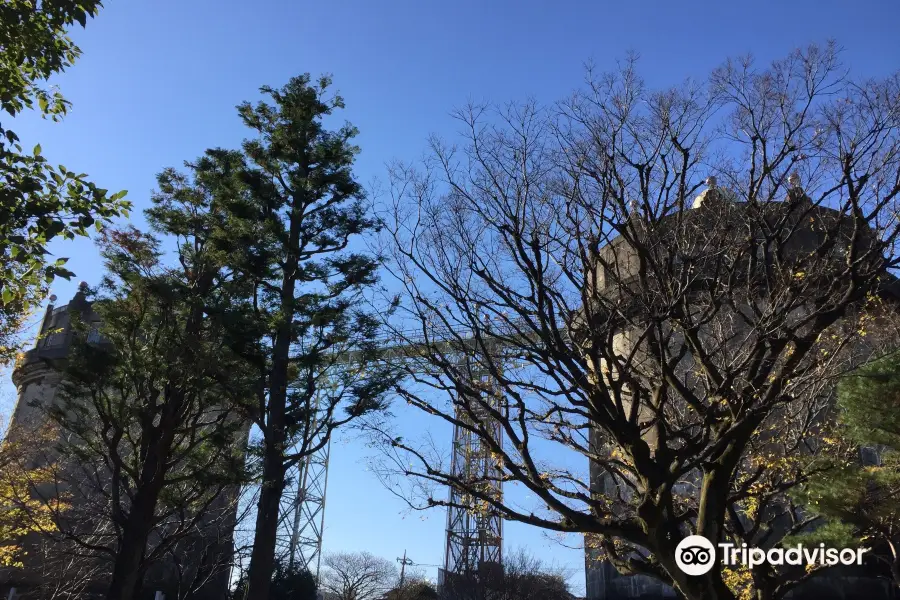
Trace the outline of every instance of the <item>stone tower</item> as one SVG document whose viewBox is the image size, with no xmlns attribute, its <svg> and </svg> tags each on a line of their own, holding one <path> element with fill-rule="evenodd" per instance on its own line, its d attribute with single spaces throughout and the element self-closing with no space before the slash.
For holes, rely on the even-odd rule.
<svg viewBox="0 0 900 600">
<path fill-rule="evenodd" d="M 87 284 L 82 282 L 77 293 L 67 305 L 54 307 L 56 296 L 51 296 L 34 346 L 17 359 L 12 379 L 17 389 L 17 401 L 10 425 L 10 436 L 14 437 L 43 423 L 44 418 L 39 407 L 52 403 L 58 392 L 61 376 L 56 368 L 67 355 L 72 342 L 71 322 L 76 314 L 82 322 L 95 324 L 90 335 L 95 341 L 99 341 L 96 325 L 100 321 L 85 298 Z"/>
<path fill-rule="evenodd" d="M 48 423 L 45 408 L 51 406 L 59 399 L 62 380 L 61 368 L 70 351 L 76 334 L 72 325 L 76 321 L 88 327 L 87 342 L 103 346 L 104 342 L 100 334 L 100 318 L 86 298 L 88 287 L 83 281 L 73 298 L 65 305 L 55 306 L 56 297 L 51 295 L 34 347 L 23 353 L 16 362 L 12 378 L 19 394 L 7 435 L 9 441 L 25 440 Z M 203 514 L 217 516 L 216 523 L 228 523 L 211 528 L 203 517 L 196 525 L 196 531 L 177 545 L 181 565 L 164 559 L 148 569 L 140 599 L 172 600 L 173 574 L 196 572 L 212 554 L 231 556 L 237 491 L 219 497 Z M 50 578 L 58 577 L 63 579 L 72 576 L 60 571 L 56 563 L 48 564 L 46 552 L 41 552 L 41 547 L 58 546 L 58 541 L 49 542 L 45 536 L 33 534 L 21 542 L 24 554 L 21 568 L 0 570 L 0 599 L 11 597 L 21 600 L 42 598 L 36 590 L 36 583 L 45 583 Z M 101 598 L 108 584 L 109 564 L 98 564 L 80 568 L 81 581 L 86 582 L 82 591 L 72 598 Z M 226 597 L 229 573 L 225 570 L 209 577 L 199 590 L 188 597 L 198 600 L 221 600 Z M 36 467 L 49 460 L 50 454 L 42 451 L 39 458 L 33 459 L 31 466 Z M 88 498 L 80 495 L 76 503 L 93 502 Z M 60 581 L 57 588 L 66 590 L 66 581 Z M 11 589 L 17 590 L 10 596 Z"/>
<path fill-rule="evenodd" d="M 62 378 L 59 368 L 67 356 L 73 340 L 72 322 L 76 320 L 93 325 L 90 335 L 94 342 L 100 340 L 96 325 L 100 322 L 86 298 L 87 284 L 82 281 L 77 292 L 68 304 L 55 306 L 56 296 L 51 296 L 39 329 L 34 346 L 18 356 L 12 376 L 13 382 L 17 389 L 17 400 L 8 429 L 6 441 L 15 442 L 26 442 L 35 435 L 49 422 L 44 409 L 57 401 Z M 24 554 L 21 568 L 0 570 L 0 597 L 30 598 L 34 594 L 28 590 L 38 582 L 45 582 L 51 575 L 52 567 L 44 562 L 45 554 L 41 549 L 49 542 L 43 536 L 32 534 L 24 539 L 21 544 Z M 31 459 L 30 467 L 42 467 L 49 461 L 49 454 L 43 451 Z M 15 595 L 10 595 L 12 588 L 16 590 Z M 51 490 L 48 495 L 56 496 Z"/>
<path fill-rule="evenodd" d="M 622 576 L 610 562 L 598 559 L 601 553 L 585 544 L 586 600 L 660 599 L 677 597 L 675 591 L 649 576 Z M 689 225 L 696 238 L 686 238 L 678 253 L 691 255 L 695 245 L 700 246 L 705 242 L 703 231 L 710 231 L 717 226 L 716 219 L 723 218 L 741 204 L 733 193 L 717 186 L 715 177 L 707 179 L 708 188 L 695 199 L 691 207 L 680 213 L 662 217 L 657 224 L 664 232 L 669 225 L 675 230 L 677 219 Z M 640 262 L 637 253 L 621 236 L 598 250 L 608 268 L 600 267 L 590 282 L 592 294 L 609 298 L 630 298 L 643 292 L 637 277 Z M 896 598 L 892 587 L 866 577 L 859 577 L 854 573 L 841 573 L 834 576 L 822 576 L 791 592 L 792 600 L 810 598 L 847 599 L 859 597 L 878 598 Z M 794 205 L 812 222 L 840 223 L 837 212 L 823 206 L 814 206 L 800 185 L 799 177 L 793 175 L 789 180 L 790 188 L 783 203 L 771 203 L 775 212 Z M 628 364 L 631 369 L 643 370 L 645 349 L 634 341 L 639 337 L 629 330 L 616 331 L 613 340 L 613 351 L 617 356 L 629 357 Z M 810 252 L 820 244 L 824 234 L 814 227 L 798 224 L 796 233 L 783 247 L 788 254 Z M 612 497 L 617 492 L 617 483 L 597 462 L 590 463 L 590 485 L 594 495 Z M 896 308 L 900 302 L 899 282 L 894 280 L 883 284 L 881 294 Z M 595 370 L 604 381 L 615 380 L 617 376 L 616 367 L 601 363 Z M 590 443 L 598 454 L 605 452 L 601 437 L 595 430 Z M 651 449 L 655 449 L 656 437 L 651 431 L 644 437 Z M 759 244 L 759 237 L 747 238 Z M 677 252 L 674 261 L 683 259 Z M 842 223 L 837 229 L 845 234 Z M 640 304 L 634 310 L 642 310 Z"/>
</svg>

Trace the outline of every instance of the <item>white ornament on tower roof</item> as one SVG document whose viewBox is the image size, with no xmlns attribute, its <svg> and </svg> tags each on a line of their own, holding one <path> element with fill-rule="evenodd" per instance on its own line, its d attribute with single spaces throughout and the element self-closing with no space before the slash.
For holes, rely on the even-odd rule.
<svg viewBox="0 0 900 600">
<path fill-rule="evenodd" d="M 711 199 L 719 198 L 721 194 L 717 186 L 717 180 L 715 176 L 709 175 L 704 182 L 707 186 L 707 189 L 700 193 L 695 199 L 692 206 L 693 209 L 700 208 L 706 202 Z"/>
</svg>

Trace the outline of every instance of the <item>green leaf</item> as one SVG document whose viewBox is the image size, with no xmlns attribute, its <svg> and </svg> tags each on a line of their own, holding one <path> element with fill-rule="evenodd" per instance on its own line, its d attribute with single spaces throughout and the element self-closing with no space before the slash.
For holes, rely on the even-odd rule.
<svg viewBox="0 0 900 600">
<path fill-rule="evenodd" d="M 8 364 L 18 345 L 11 342 L 30 305 L 46 291 L 45 286 L 57 273 L 43 244 L 56 235 L 70 238 L 77 234 L 85 235 L 85 227 L 93 219 L 114 217 L 121 214 L 121 207 L 102 198 L 86 194 L 83 188 L 65 186 L 65 180 L 74 176 L 61 164 L 59 174 L 47 162 L 40 144 L 24 149 L 16 134 L 0 125 L 0 140 L 4 148 L 0 155 L 0 168 L 5 175 L 0 204 L 15 210 L 0 210 L 0 256 L 9 248 L 5 261 L 0 260 L 0 280 L 6 307 L 0 317 L 0 365 Z M 81 53 L 66 32 L 75 21 L 85 25 L 89 17 L 95 15 L 101 4 L 99 0 L 61 0 L 57 2 L 36 2 L 13 0 L 0 3 L 0 110 L 14 117 L 29 109 L 54 122 L 66 112 L 70 104 L 55 87 L 48 87 L 47 82 L 76 61 Z M 11 22 L 15 27 L 4 27 Z"/>
</svg>

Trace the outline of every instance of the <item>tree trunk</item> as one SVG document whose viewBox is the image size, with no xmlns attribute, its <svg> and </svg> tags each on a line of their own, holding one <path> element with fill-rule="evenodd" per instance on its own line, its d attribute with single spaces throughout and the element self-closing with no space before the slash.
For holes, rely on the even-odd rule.
<svg viewBox="0 0 900 600">
<path fill-rule="evenodd" d="M 893 579 L 896 586 L 900 587 L 900 553 L 897 549 L 897 546 L 892 539 L 888 538 L 887 540 L 892 556 L 890 568 Z"/>
<path fill-rule="evenodd" d="M 274 345 L 273 362 L 270 378 L 270 390 L 267 409 L 268 416 L 267 429 L 263 442 L 265 446 L 262 484 L 259 498 L 254 541 L 248 575 L 249 598 L 265 600 L 268 596 L 275 564 L 275 555 L 279 508 L 285 485 L 284 449 L 287 439 L 284 425 L 287 402 L 287 370 L 290 345 L 290 321 L 282 324 Z"/>
<path fill-rule="evenodd" d="M 758 578 L 754 578 L 754 600 L 773 600 L 775 597 L 775 586 L 770 576 L 764 575 Z"/>
<path fill-rule="evenodd" d="M 900 559 L 893 559 L 891 566 L 891 571 L 895 585 L 900 587 Z"/>
<path fill-rule="evenodd" d="M 673 586 L 679 598 L 687 600 L 735 600 L 735 595 L 724 582 L 721 576 L 721 567 L 716 567 L 704 576 L 693 577 L 683 574 L 677 566 L 674 559 L 660 552 L 662 566 L 672 578 Z M 673 551 L 670 556 L 675 556 Z"/>
<path fill-rule="evenodd" d="M 735 595 L 722 580 L 721 577 L 709 577 L 709 585 L 703 586 L 692 586 L 688 589 L 682 591 L 684 597 L 690 600 L 735 600 Z"/>
<path fill-rule="evenodd" d="M 285 473 L 281 453 L 270 452 L 271 444 L 267 444 L 266 454 L 264 459 L 263 482 L 260 493 L 253 546 L 248 575 L 248 598 L 267 599 L 270 591 L 272 573 L 274 572 L 279 508 L 285 485 L 284 481 Z"/>
<path fill-rule="evenodd" d="M 153 520 L 167 472 L 165 466 L 170 456 L 179 416 L 186 398 L 181 390 L 174 390 L 166 399 L 166 405 L 159 425 L 143 429 L 142 435 L 151 438 L 150 449 L 142 464 L 140 481 L 124 528 L 121 547 L 116 555 L 111 581 L 107 594 L 107 600 L 133 600 L 140 588 L 145 567 L 144 560 L 148 539 L 153 526 Z M 203 318 L 203 306 L 196 303 L 184 328 L 189 337 L 197 335 Z M 210 273 L 200 280 L 201 293 L 205 293 L 212 281 L 212 274 Z"/>
<path fill-rule="evenodd" d="M 290 231 L 280 289 L 281 317 L 277 328 L 272 351 L 272 365 L 268 380 L 269 394 L 263 414 L 259 414 L 260 426 L 264 425 L 264 458 L 262 488 L 260 494 L 253 547 L 248 575 L 248 598 L 263 600 L 268 598 L 275 561 L 275 552 L 279 506 L 285 486 L 285 475 L 284 454 L 287 437 L 285 429 L 285 418 L 287 407 L 288 372 L 294 314 L 296 277 L 299 265 L 299 259 L 295 250 L 298 246 L 303 213 L 294 197 L 290 221 Z"/>
<path fill-rule="evenodd" d="M 109 600 L 133 600 L 140 586 L 143 573 L 143 563 L 152 521 L 159 495 L 159 485 L 154 485 L 149 489 L 141 490 L 136 494 L 134 503 L 124 526 L 122 542 L 115 559 L 112 576 L 106 597 Z"/>
</svg>

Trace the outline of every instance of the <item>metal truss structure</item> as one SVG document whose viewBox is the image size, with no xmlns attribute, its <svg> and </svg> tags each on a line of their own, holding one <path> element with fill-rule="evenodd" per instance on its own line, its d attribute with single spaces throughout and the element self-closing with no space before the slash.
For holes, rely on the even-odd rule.
<svg viewBox="0 0 900 600">
<path fill-rule="evenodd" d="M 305 568 L 317 577 L 321 560 L 330 447 L 330 441 L 322 450 L 308 457 L 289 472 L 280 512 L 277 553 L 283 564 Z M 452 575 L 465 576 L 481 572 L 486 567 L 498 568 L 502 563 L 502 518 L 482 501 L 460 489 L 451 487 L 449 491 L 450 506 L 448 510 L 443 569 L 439 576 Z M 466 428 L 457 426 L 454 431 L 452 446 L 452 475 L 475 486 L 484 486 L 484 493 L 499 499 L 503 495 L 495 457 L 478 436 Z M 480 398 L 496 410 L 503 412 L 505 404 L 496 384 L 486 371 L 469 366 L 474 388 L 484 395 Z M 492 429 L 491 435 L 497 440 L 502 440 L 502 425 L 476 414 L 480 421 Z M 405 345 L 393 345 L 385 348 L 385 353 L 398 357 L 410 349 Z M 457 408 L 457 419 L 472 424 L 469 417 Z M 354 357 L 348 357 L 348 364 L 354 364 Z M 475 407 L 479 402 L 475 400 L 467 404 Z"/>
<path fill-rule="evenodd" d="M 499 568 L 502 564 L 502 518 L 484 501 L 463 490 L 451 487 L 448 511 L 443 576 L 468 576 L 480 573 L 486 567 Z M 503 496 L 496 459 L 490 450 L 477 435 L 464 426 L 457 425 L 454 429 L 451 469 L 452 476 L 480 490 L 486 496 L 499 499 Z M 465 404 L 476 408 L 481 400 L 497 411 L 504 412 L 503 399 L 491 377 L 483 372 L 473 372 L 473 388 L 479 389 L 484 396 L 479 400 L 471 399 Z M 485 415 L 475 415 L 480 422 L 491 429 L 491 436 L 496 440 L 502 440 L 502 428 L 500 423 L 490 418 L 485 410 Z M 473 424 L 472 418 L 457 407 L 457 419 L 469 425 Z"/>
<path fill-rule="evenodd" d="M 287 472 L 286 485 L 279 510 L 279 518 L 276 553 L 281 563 L 291 568 L 305 569 L 317 577 L 321 561 L 327 486 L 331 443 L 330 439 L 321 449 L 307 456 Z M 313 422 L 313 430 L 317 424 Z"/>
<path fill-rule="evenodd" d="M 282 503 L 279 541 L 284 540 L 286 544 L 285 550 L 280 553 L 285 564 L 291 567 L 301 567 L 316 575 L 320 569 L 330 449 L 330 441 L 323 449 L 307 457 L 290 471 L 288 477 L 288 486 Z"/>
</svg>

